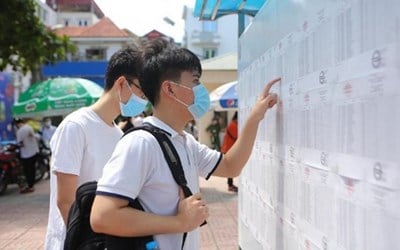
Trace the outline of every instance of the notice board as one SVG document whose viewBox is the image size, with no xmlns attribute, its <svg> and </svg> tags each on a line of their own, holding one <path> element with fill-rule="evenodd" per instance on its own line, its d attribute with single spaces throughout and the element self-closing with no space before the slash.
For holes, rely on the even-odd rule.
<svg viewBox="0 0 400 250">
<path fill-rule="evenodd" d="M 279 95 L 280 103 L 270 110 L 260 125 L 252 154 L 240 178 L 239 207 L 239 245 L 242 250 L 266 249 L 271 250 L 302 249 L 377 250 L 400 249 L 400 0 L 269 0 L 262 8 L 239 40 L 239 130 L 265 84 L 277 76 L 282 76 L 282 82 L 271 89 Z"/>
</svg>

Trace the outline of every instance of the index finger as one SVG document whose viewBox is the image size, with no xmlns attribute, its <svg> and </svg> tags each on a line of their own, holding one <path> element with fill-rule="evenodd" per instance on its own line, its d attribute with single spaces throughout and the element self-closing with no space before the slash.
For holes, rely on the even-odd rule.
<svg viewBox="0 0 400 250">
<path fill-rule="evenodd" d="M 269 82 L 264 88 L 264 91 L 263 92 L 265 96 L 268 95 L 270 90 L 273 85 L 281 80 L 280 76 L 279 78 L 274 79 Z"/>
</svg>

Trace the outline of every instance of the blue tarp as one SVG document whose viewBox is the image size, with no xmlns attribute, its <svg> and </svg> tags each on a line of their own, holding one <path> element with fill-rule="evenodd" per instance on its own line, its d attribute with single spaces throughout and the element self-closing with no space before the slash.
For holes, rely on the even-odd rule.
<svg viewBox="0 0 400 250">
<path fill-rule="evenodd" d="M 47 65 L 43 66 L 42 73 L 45 78 L 52 77 L 79 77 L 87 79 L 95 82 L 104 88 L 104 77 L 106 70 L 107 65 L 108 61 L 94 61 L 84 62 L 66 61 L 62 61 L 64 62 L 59 62 L 53 65 Z"/>
<path fill-rule="evenodd" d="M 264 4 L 267 0 L 196 0 L 194 12 L 194 16 L 200 18 L 200 20 L 214 20 L 224 15 L 241 13 L 252 16 L 255 16 L 258 11 Z"/>
<path fill-rule="evenodd" d="M 7 140 L 11 140 L 15 138 L 14 132 L 12 129 L 12 120 L 13 118 L 11 114 L 11 109 L 14 102 L 14 87 L 12 77 L 10 73 L 4 72 L 0 72 L 0 141 Z"/>
</svg>

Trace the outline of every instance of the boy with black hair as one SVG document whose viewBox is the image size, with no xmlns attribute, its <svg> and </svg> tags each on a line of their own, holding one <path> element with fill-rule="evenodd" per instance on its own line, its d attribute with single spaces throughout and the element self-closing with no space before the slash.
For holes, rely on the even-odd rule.
<svg viewBox="0 0 400 250">
<path fill-rule="evenodd" d="M 182 233 L 188 232 L 183 248 L 188 250 L 199 249 L 200 240 L 198 228 L 208 216 L 208 208 L 199 191 L 199 175 L 207 179 L 211 176 L 232 177 L 239 175 L 251 153 L 259 122 L 264 118 L 265 112 L 276 104 L 277 96 L 268 92 L 271 86 L 280 79 L 271 81 L 260 96 L 248 118 L 235 145 L 224 155 L 201 144 L 191 135 L 183 130 L 188 121 L 202 117 L 208 110 L 210 102 L 207 90 L 199 81 L 201 74 L 201 64 L 197 56 L 187 49 L 171 47 L 159 40 L 154 40 L 145 48 L 143 69 L 141 77 L 142 88 L 144 93 L 153 106 L 153 116 L 144 118 L 144 121 L 162 129 L 169 137 L 179 155 L 189 187 L 194 194 L 186 199 L 173 177 L 156 139 L 150 134 L 142 130 L 134 131 L 123 137 L 116 147 L 112 156 L 104 168 L 103 174 L 98 183 L 97 194 L 92 208 L 91 224 L 94 231 L 120 236 L 132 236 L 153 235 L 161 250 L 181 250 L 183 238 Z M 128 207 L 128 203 L 138 197 L 146 212 Z"/>
<path fill-rule="evenodd" d="M 118 51 L 111 57 L 107 67 L 104 92 L 97 102 L 89 107 L 82 108 L 68 115 L 58 127 L 50 142 L 52 154 L 51 167 L 49 220 L 47 230 L 45 249 L 58 250 L 63 248 L 68 214 L 75 197 L 77 187 L 86 182 L 100 179 L 104 166 L 122 135 L 122 131 L 114 122 L 115 118 L 120 114 L 124 116 L 133 116 L 142 112 L 148 102 L 142 99 L 143 93 L 139 84 L 139 75 L 142 64 L 142 52 L 134 47 L 128 47 Z"/>
</svg>

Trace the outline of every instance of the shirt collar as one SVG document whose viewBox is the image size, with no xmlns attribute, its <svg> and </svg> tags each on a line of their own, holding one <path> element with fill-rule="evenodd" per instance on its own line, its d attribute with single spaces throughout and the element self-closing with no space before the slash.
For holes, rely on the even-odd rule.
<svg viewBox="0 0 400 250">
<path fill-rule="evenodd" d="M 143 122 L 147 122 L 163 130 L 171 136 L 172 138 L 175 137 L 179 135 L 180 134 L 168 125 L 156 117 L 152 116 L 149 116 L 144 118 Z"/>
</svg>

